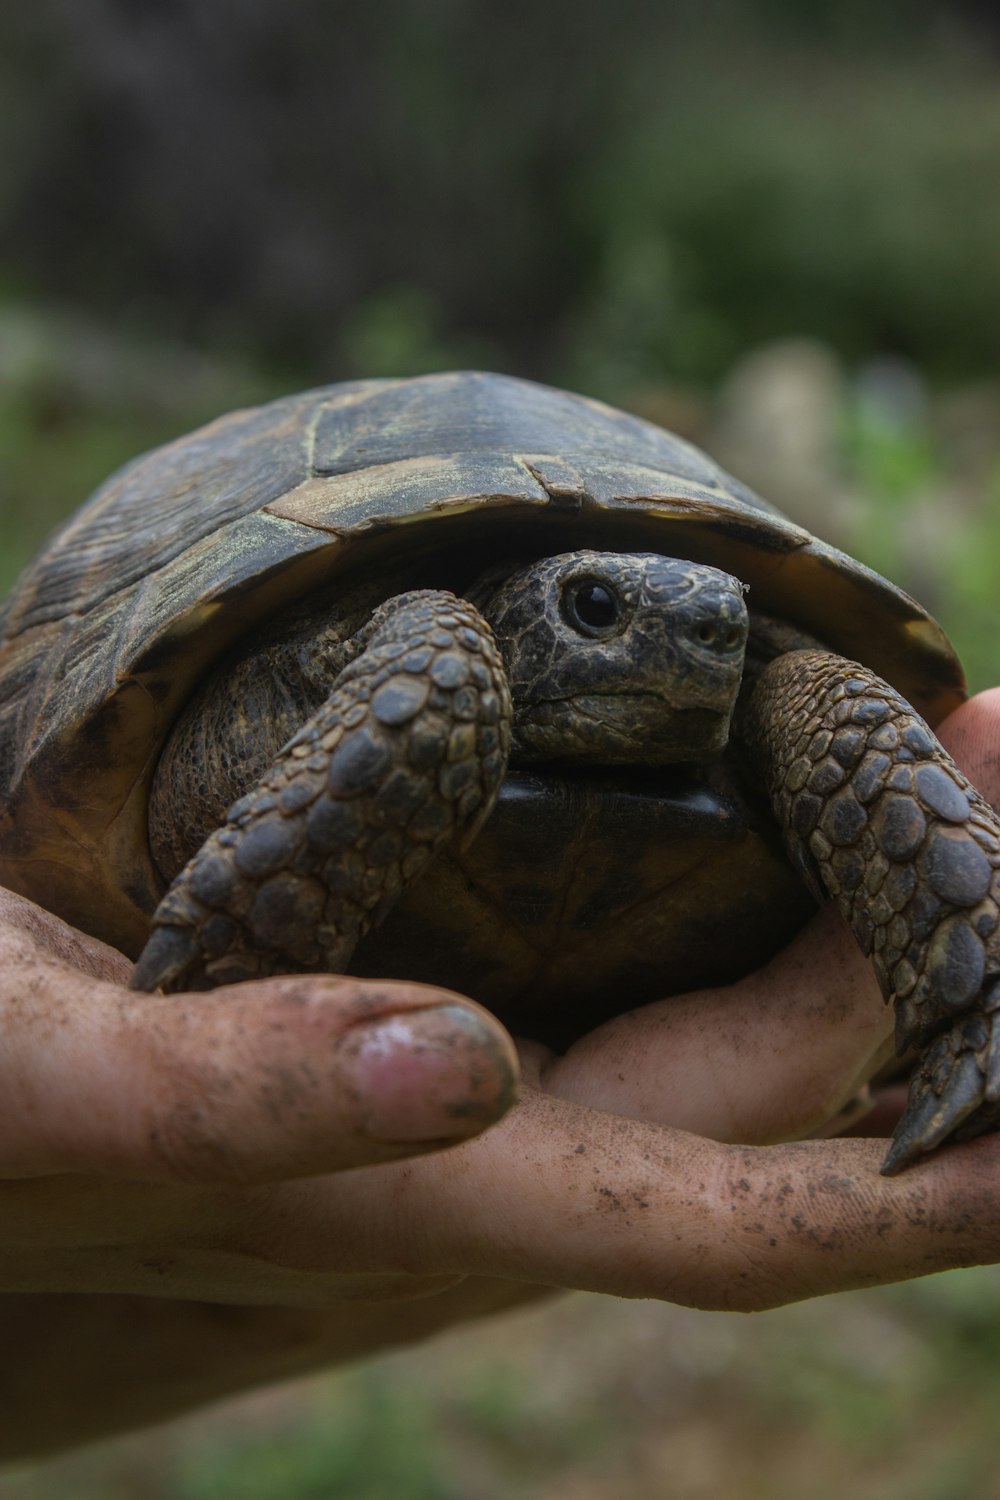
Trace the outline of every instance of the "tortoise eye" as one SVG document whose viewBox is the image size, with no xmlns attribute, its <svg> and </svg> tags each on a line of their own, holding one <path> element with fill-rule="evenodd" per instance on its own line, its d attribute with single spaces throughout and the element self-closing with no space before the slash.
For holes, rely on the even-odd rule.
<svg viewBox="0 0 1000 1500">
<path fill-rule="evenodd" d="M 582 581 L 574 580 L 568 587 L 564 596 L 565 611 L 570 624 L 586 635 L 604 634 L 615 627 L 620 620 L 622 609 L 618 596 L 607 586 L 591 579 Z"/>
</svg>

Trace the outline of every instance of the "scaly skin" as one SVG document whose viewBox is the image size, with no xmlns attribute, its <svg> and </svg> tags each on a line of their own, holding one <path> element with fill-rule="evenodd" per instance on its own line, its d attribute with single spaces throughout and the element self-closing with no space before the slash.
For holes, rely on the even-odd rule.
<svg viewBox="0 0 1000 1500">
<path fill-rule="evenodd" d="M 331 696 L 284 748 L 275 765 L 254 789 L 231 806 L 223 826 L 211 835 L 167 892 L 154 917 L 154 930 L 133 975 L 133 988 L 202 989 L 263 975 L 301 970 L 342 971 L 354 945 L 445 841 L 489 812 L 506 768 L 510 737 L 510 701 L 503 669 L 489 630 L 473 607 L 449 594 L 426 591 L 398 596 L 376 611 L 359 644 L 359 655 L 340 675 Z"/>
<path fill-rule="evenodd" d="M 505 772 L 512 741 L 510 682 L 517 693 L 517 751 L 522 757 L 610 759 L 639 763 L 676 758 L 678 739 L 686 757 L 724 745 L 738 688 L 748 624 L 741 585 L 718 570 L 649 554 L 614 555 L 579 551 L 531 564 L 481 592 L 481 600 L 503 641 L 502 659 L 491 627 L 473 604 L 441 590 L 392 597 L 334 656 L 349 658 L 330 683 L 330 696 L 283 749 L 271 769 L 236 802 L 177 876 L 154 915 L 154 932 L 133 974 L 136 989 L 206 988 L 268 974 L 305 970 L 344 971 L 356 946 L 441 846 L 488 816 Z M 230 709 L 248 686 L 245 671 L 212 689 L 224 712 L 207 702 L 204 723 L 188 723 L 163 761 L 151 820 L 154 846 L 169 860 L 173 825 L 195 824 L 215 799 L 223 757 L 215 757 L 212 739 L 227 724 L 248 725 Z M 572 615 L 577 589 L 596 575 L 614 599 L 608 624 L 588 625 Z M 266 674 L 266 655 L 250 660 Z M 323 621 L 313 621 L 322 642 Z"/>
<path fill-rule="evenodd" d="M 718 569 L 652 554 L 615 555 L 586 549 L 537 560 L 490 587 L 474 587 L 470 592 L 493 629 L 506 666 L 514 708 L 513 753 L 518 762 L 581 761 L 591 765 L 695 763 L 714 758 L 726 745 L 743 669 L 749 622 L 741 583 Z M 574 591 L 590 579 L 612 590 L 620 607 L 620 619 L 605 632 L 568 623 Z"/>
<path fill-rule="evenodd" d="M 513 746 L 516 758 L 653 764 L 710 756 L 724 745 L 743 667 L 747 620 L 740 583 L 717 570 L 655 555 L 578 552 L 539 561 L 473 588 L 474 604 L 434 590 L 391 598 L 343 648 L 349 663 L 333 677 L 330 696 L 286 745 L 272 769 L 232 807 L 163 897 L 132 983 L 138 988 L 204 988 L 266 974 L 346 967 L 356 944 L 442 846 L 489 815 Z M 883 1169 L 893 1173 L 950 1135 L 962 1139 L 1000 1125 L 1000 887 L 1000 821 L 905 700 L 873 674 L 763 619 L 757 621 L 767 665 L 760 669 L 757 645 L 739 716 L 739 738 L 770 796 L 793 864 L 817 895 L 834 898 L 872 964 L 883 994 L 896 1005 L 898 1049 L 921 1052 L 908 1107 Z M 167 811 L 184 808 L 212 779 L 198 760 L 198 734 L 177 753 L 164 780 Z M 615 604 L 607 619 L 581 617 L 593 580 Z"/>
<path fill-rule="evenodd" d="M 871 962 L 885 998 L 895 1003 L 899 1052 L 916 1046 L 922 1055 L 912 1081 L 909 1104 L 882 1170 L 891 1175 L 950 1135 L 959 1140 L 994 1129 L 1000 1120 L 1000 1027 L 994 1024 L 1000 1005 L 1000 819 L 949 758 L 926 724 L 894 690 L 865 668 L 823 651 L 795 651 L 778 657 L 762 671 L 741 724 L 750 753 L 766 783 L 793 862 L 814 889 L 833 898 Z"/>
</svg>

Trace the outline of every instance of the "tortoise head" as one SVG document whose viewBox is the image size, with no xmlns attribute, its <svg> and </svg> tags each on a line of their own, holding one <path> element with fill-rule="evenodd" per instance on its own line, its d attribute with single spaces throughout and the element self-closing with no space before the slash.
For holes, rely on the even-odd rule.
<svg viewBox="0 0 1000 1500">
<path fill-rule="evenodd" d="M 740 582 L 716 568 L 649 553 L 625 554 L 584 550 L 546 558 L 518 569 L 491 588 L 488 582 L 472 592 L 494 630 L 507 668 L 514 704 L 514 754 L 521 760 L 581 760 L 599 764 L 695 762 L 714 756 L 725 746 L 743 669 L 749 619 Z"/>
</svg>

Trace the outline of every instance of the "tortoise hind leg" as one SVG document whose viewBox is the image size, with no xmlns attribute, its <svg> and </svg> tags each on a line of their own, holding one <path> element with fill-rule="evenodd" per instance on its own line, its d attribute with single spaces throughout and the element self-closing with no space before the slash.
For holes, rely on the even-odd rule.
<svg viewBox="0 0 1000 1500">
<path fill-rule="evenodd" d="M 359 938 L 377 921 L 444 842 L 489 813 L 505 771 L 510 740 L 510 704 L 504 671 L 489 628 L 472 606 L 448 593 L 429 591 L 400 595 L 378 608 L 359 640 L 359 652 L 339 675 L 325 704 L 295 734 L 255 788 L 239 799 L 174 881 L 154 914 L 152 934 L 137 964 L 131 985 L 139 990 L 205 988 L 271 974 L 307 970 L 343 971 Z"/>
<path fill-rule="evenodd" d="M 762 672 L 751 695 L 743 723 L 748 749 L 766 782 L 792 859 L 811 885 L 833 898 L 871 961 L 885 998 L 895 1002 L 898 1051 L 916 1046 L 920 1059 L 911 1083 L 909 1103 L 882 1170 L 892 1174 L 948 1137 L 966 1138 L 1000 1125 L 1000 899 L 1000 817 L 962 774 L 924 722 L 899 694 L 867 669 L 825 651 L 804 650 L 777 657 Z"/>
</svg>

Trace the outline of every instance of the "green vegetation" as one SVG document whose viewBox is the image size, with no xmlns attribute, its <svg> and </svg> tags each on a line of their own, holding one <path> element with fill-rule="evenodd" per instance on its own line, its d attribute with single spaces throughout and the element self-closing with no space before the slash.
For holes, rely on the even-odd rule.
<svg viewBox="0 0 1000 1500">
<path fill-rule="evenodd" d="M 1000 101 L 996 85 L 997 22 L 987 6 L 911 3 L 792 6 L 772 0 L 713 0 L 711 7 L 619 0 L 610 26 L 605 8 L 561 0 L 513 11 L 478 0 L 434 0 L 433 14 L 407 0 L 350 8 L 300 0 L 293 14 L 274 0 L 211 0 L 199 6 L 96 11 L 44 1 L 0 14 L 0 219 L 5 229 L 0 289 L 89 307 L 106 325 L 228 350 L 305 372 L 307 382 L 470 359 L 619 397 L 629 385 L 675 379 L 714 384 L 748 347 L 807 330 L 852 362 L 887 353 L 911 359 L 934 380 L 993 374 L 1000 363 L 999 195 Z"/>
<path fill-rule="evenodd" d="M 936 378 L 997 369 L 1000 292 L 994 257 L 1000 229 L 1000 197 L 988 187 L 1000 158 L 1000 112 L 992 79 L 860 64 L 849 72 L 814 55 L 758 56 L 716 58 L 674 86 L 636 138 L 613 137 L 577 191 L 579 231 L 594 247 L 571 349 L 579 371 L 609 387 L 671 375 L 703 380 L 717 378 L 748 345 L 809 330 L 851 361 L 889 350 L 914 358 Z"/>
</svg>

